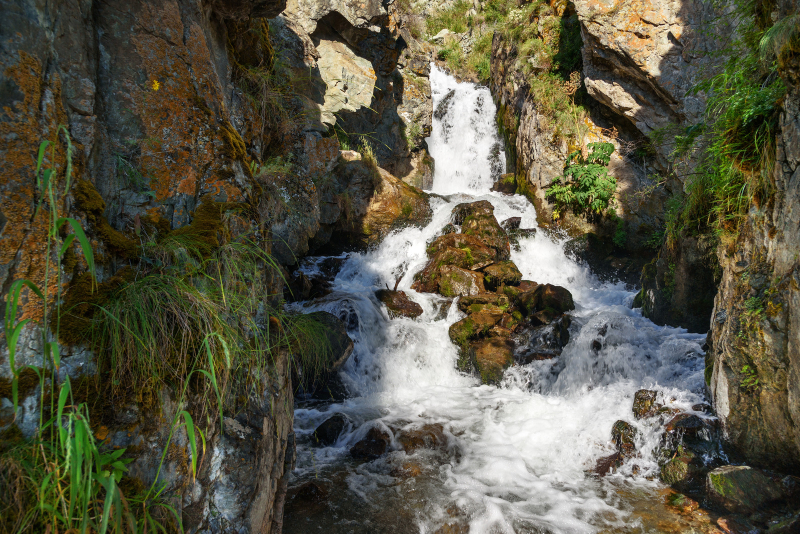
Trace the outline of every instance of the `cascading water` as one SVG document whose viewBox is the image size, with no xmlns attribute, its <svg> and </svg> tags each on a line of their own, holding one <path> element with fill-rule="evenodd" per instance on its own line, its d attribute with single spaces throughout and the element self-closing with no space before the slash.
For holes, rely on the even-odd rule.
<svg viewBox="0 0 800 534">
<path fill-rule="evenodd" d="M 621 284 L 601 284 L 587 269 L 565 256 L 562 241 L 542 231 L 520 243 L 512 258 L 526 279 L 566 286 L 576 299 L 569 343 L 558 358 L 510 368 L 499 387 L 483 385 L 456 370 L 457 350 L 448 337 L 448 327 L 463 316 L 445 297 L 412 291 L 413 275 L 427 263 L 426 246 L 447 223 L 456 203 L 486 199 L 494 205 L 497 220 L 518 216 L 526 228 L 536 227 L 534 207 L 523 197 L 488 192 L 492 183 L 503 171 L 503 156 L 494 126 L 495 107 L 487 89 L 457 82 L 434 67 L 431 76 L 435 120 L 428 147 L 437 164 L 433 191 L 448 197 L 432 197 L 433 219 L 426 228 L 406 228 L 387 237 L 377 250 L 349 256 L 335 280 L 333 294 L 305 306 L 304 311 L 323 309 L 345 318 L 356 346 L 342 376 L 353 397 L 339 403 L 300 403 L 294 418 L 299 454 L 292 486 L 308 480 L 324 481 L 330 494 L 315 508 L 285 518 L 285 532 L 433 532 L 454 518 L 471 533 L 552 532 L 640 532 L 647 521 L 635 513 L 637 502 L 659 485 L 651 481 L 658 468 L 653 455 L 661 430 L 630 417 L 633 394 L 643 387 L 660 390 L 672 405 L 686 411 L 702 400 L 703 380 L 702 336 L 654 324 L 629 307 L 634 295 Z M 421 423 L 440 423 L 450 444 L 446 451 L 419 451 L 410 456 L 399 450 L 367 463 L 350 459 L 347 451 L 375 425 L 388 431 Z M 627 463 L 617 474 L 600 480 L 588 474 L 598 458 L 614 452 L 609 429 L 620 418 L 637 426 L 640 457 Z M 425 310 L 418 319 L 389 319 L 373 292 L 401 276 L 399 287 Z M 310 434 L 333 413 L 345 413 L 350 421 L 346 431 L 330 447 L 311 447 Z M 421 468 L 418 477 L 397 476 L 397 466 L 409 461 Z"/>
</svg>

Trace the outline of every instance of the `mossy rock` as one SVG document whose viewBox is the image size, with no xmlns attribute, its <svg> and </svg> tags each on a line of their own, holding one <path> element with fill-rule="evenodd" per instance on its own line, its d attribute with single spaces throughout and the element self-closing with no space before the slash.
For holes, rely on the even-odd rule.
<svg viewBox="0 0 800 534">
<path fill-rule="evenodd" d="M 483 277 L 480 273 L 463 269 L 452 265 L 445 265 L 439 271 L 439 278 L 438 285 L 439 293 L 447 297 L 459 297 L 473 295 L 484 292 Z"/>
<path fill-rule="evenodd" d="M 707 475 L 707 491 L 710 499 L 722 505 L 727 509 L 734 512 L 752 512 L 759 509 L 764 504 L 786 497 L 786 491 L 780 481 L 769 476 L 761 470 L 745 466 L 737 466 L 727 465 L 710 471 Z"/>
<path fill-rule="evenodd" d="M 677 457 L 669 460 L 660 468 L 660 478 L 665 484 L 672 485 L 684 481 L 688 476 L 689 470 L 688 463 Z"/>
<path fill-rule="evenodd" d="M 509 285 L 514 286 L 519 284 L 522 279 L 522 274 L 514 263 L 510 261 L 503 261 L 488 266 L 483 270 L 484 276 L 484 284 L 489 290 L 494 290 L 504 285 Z"/>
<path fill-rule="evenodd" d="M 470 235 L 475 237 L 495 251 L 498 260 L 508 260 L 510 256 L 510 246 L 507 233 L 500 225 L 494 216 L 494 207 L 486 200 L 471 203 L 459 204 L 453 209 L 452 216 L 453 223 L 461 226 L 461 235 Z"/>
<path fill-rule="evenodd" d="M 502 379 L 505 369 L 509 367 L 514 363 L 513 352 L 513 344 L 506 339 L 498 337 L 495 337 L 471 343 L 470 348 L 472 359 L 482 383 L 487 384 L 498 384 Z"/>
<path fill-rule="evenodd" d="M 486 292 L 475 295 L 463 297 L 458 301 L 458 306 L 461 311 L 467 313 L 474 313 L 488 305 L 503 309 L 507 309 L 510 305 L 510 299 L 504 294 Z"/>
<path fill-rule="evenodd" d="M 538 311 L 550 308 L 557 314 L 561 314 L 576 309 L 572 295 L 566 288 L 549 284 L 541 284 L 526 292 L 519 296 L 518 300 L 521 307 L 527 315 L 532 315 Z"/>
</svg>

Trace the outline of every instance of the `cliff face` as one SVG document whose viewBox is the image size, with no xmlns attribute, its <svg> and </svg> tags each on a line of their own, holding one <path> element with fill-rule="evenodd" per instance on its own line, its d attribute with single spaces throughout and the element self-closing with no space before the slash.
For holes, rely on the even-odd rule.
<svg viewBox="0 0 800 534">
<path fill-rule="evenodd" d="M 288 10 L 284 0 L 244 2 L 230 0 L 134 2 L 67 1 L 54 4 L 22 0 L 3 3 L 0 28 L 0 292 L 6 300 L 13 281 L 26 278 L 40 287 L 49 284 L 49 322 L 58 289 L 77 302 L 102 298 L 93 292 L 75 296 L 88 267 L 75 242 L 63 259 L 45 249 L 49 213 L 76 218 L 88 236 L 95 254 L 101 294 L 135 269 L 157 273 L 160 263 L 146 252 L 146 240 L 173 235 L 202 235 L 214 246 L 244 236 L 287 267 L 338 232 L 355 246 L 369 245 L 398 223 L 417 223 L 430 215 L 426 197 L 370 161 L 347 161 L 340 158 L 340 142 L 368 140 L 380 164 L 417 185 L 430 178 L 431 169 L 423 139 L 431 127 L 428 51 L 400 27 L 394 7 L 381 4 L 292 2 Z M 292 382 L 289 355 L 283 350 L 252 384 L 231 384 L 222 417 L 202 411 L 202 400 L 167 387 L 134 392 L 129 402 L 93 415 L 97 441 L 128 450 L 130 477 L 148 487 L 157 480 L 190 531 L 279 533 L 286 479 L 294 461 Z M 40 408 L 36 386 L 26 383 L 20 391 L 20 407 L 15 420 L 10 400 L 11 364 L 5 335 L 0 342 L 0 434 L 15 426 L 27 437 L 36 433 Z M 42 343 L 43 303 L 24 288 L 17 317 L 5 318 L 6 306 L 0 306 L 3 325 L 31 318 L 18 340 L 15 368 L 48 368 Z M 98 371 L 96 358 L 83 342 L 60 340 L 60 382 L 68 375 L 79 385 Z M 55 161 L 47 154 L 44 163 L 58 168 L 54 199 L 43 199 L 35 174 L 38 147 L 44 139 L 56 146 Z M 187 427 L 174 423 L 184 409 L 202 421 L 206 447 L 193 479 Z M 249 283 L 270 310 L 285 286 L 277 270 L 265 267 Z M 73 145 L 71 185 L 64 180 L 68 137 Z M 261 311 L 241 321 L 267 322 Z M 202 207 L 217 206 L 209 220 Z M 61 272 L 46 276 L 46 264 Z M 334 124 L 344 135 L 329 135 Z"/>
<path fill-rule="evenodd" d="M 718 415 L 722 421 L 729 440 L 748 461 L 768 467 L 800 472 L 800 263 L 797 258 L 800 247 L 800 56 L 796 50 L 789 50 L 779 61 L 779 72 L 789 90 L 783 101 L 775 167 L 768 184 L 775 193 L 765 204 L 752 206 L 736 242 L 729 248 L 720 247 L 719 256 L 723 266 L 722 278 L 715 302 L 706 373 Z M 798 10 L 797 2 L 780 2 L 776 11 L 783 17 Z"/>
</svg>

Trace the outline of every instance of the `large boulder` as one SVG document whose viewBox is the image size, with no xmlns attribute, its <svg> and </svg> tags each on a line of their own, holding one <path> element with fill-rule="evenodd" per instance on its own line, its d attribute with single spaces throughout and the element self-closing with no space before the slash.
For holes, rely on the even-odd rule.
<svg viewBox="0 0 800 534">
<path fill-rule="evenodd" d="M 494 216 L 494 206 L 486 200 L 476 202 L 460 204 L 453 209 L 452 220 L 454 224 L 461 226 L 461 234 L 476 236 L 486 245 L 494 249 L 498 260 L 507 260 L 510 256 L 510 246 L 507 234 Z"/>
<path fill-rule="evenodd" d="M 760 470 L 747 466 L 739 466 L 727 465 L 710 471 L 707 476 L 707 490 L 709 498 L 733 512 L 753 512 L 766 503 L 780 499 L 786 496 L 786 492 L 781 483 Z"/>
<path fill-rule="evenodd" d="M 341 159 L 335 171 L 337 181 L 343 188 L 340 194 L 336 195 L 335 200 L 341 211 L 341 216 L 330 226 L 331 241 L 338 241 L 346 247 L 361 249 L 376 244 L 391 231 L 409 225 L 422 226 L 429 221 L 432 214 L 427 194 L 407 184 L 376 165 L 374 161 L 363 161 L 357 153 L 353 153 L 350 157 Z"/>
</svg>

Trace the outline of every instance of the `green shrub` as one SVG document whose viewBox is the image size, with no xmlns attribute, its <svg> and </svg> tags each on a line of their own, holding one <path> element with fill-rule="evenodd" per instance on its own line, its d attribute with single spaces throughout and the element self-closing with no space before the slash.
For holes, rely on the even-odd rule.
<svg viewBox="0 0 800 534">
<path fill-rule="evenodd" d="M 607 209 L 616 189 L 616 179 L 608 175 L 607 166 L 610 161 L 610 157 L 614 150 L 614 145 L 610 143 L 589 143 L 586 158 L 579 149 L 569 154 L 563 175 L 555 178 L 546 193 L 546 197 L 551 199 L 555 202 L 554 219 L 570 207 L 575 213 L 584 214 L 592 213 L 599 214 Z"/>
</svg>

